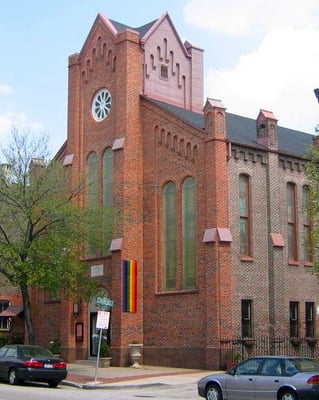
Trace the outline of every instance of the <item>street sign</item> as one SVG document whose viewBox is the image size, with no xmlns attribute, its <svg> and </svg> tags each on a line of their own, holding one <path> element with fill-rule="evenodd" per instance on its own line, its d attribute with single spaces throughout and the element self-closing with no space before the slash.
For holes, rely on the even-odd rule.
<svg viewBox="0 0 319 400">
<path fill-rule="evenodd" d="M 100 353 L 102 337 L 102 332 L 103 330 L 107 330 L 109 327 L 110 312 L 108 311 L 98 311 L 97 315 L 96 330 L 100 329 L 99 337 L 98 350 L 96 365 L 95 376 L 95 381 L 97 381 L 98 369 L 99 361 L 100 357 Z"/>
<path fill-rule="evenodd" d="M 96 328 L 99 329 L 108 329 L 109 327 L 110 312 L 106 311 L 98 311 L 97 318 Z"/>
<path fill-rule="evenodd" d="M 115 302 L 110 299 L 106 297 L 97 297 L 96 302 L 96 304 L 102 308 L 111 307 L 112 307 L 114 303 Z"/>
<path fill-rule="evenodd" d="M 101 308 L 101 311 L 98 311 L 97 315 L 96 330 L 100 329 L 97 360 L 96 363 L 95 377 L 95 381 L 97 381 L 98 369 L 99 362 L 100 356 L 100 352 L 102 336 L 102 331 L 105 330 L 109 329 L 109 326 L 110 312 L 105 310 L 113 306 L 114 302 L 110 299 L 106 297 L 97 297 L 96 300 L 96 305 Z"/>
</svg>

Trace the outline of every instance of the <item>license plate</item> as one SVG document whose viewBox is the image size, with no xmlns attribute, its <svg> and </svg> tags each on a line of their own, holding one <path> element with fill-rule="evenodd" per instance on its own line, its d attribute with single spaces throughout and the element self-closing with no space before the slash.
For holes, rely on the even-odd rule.
<svg viewBox="0 0 319 400">
<path fill-rule="evenodd" d="M 51 364 L 44 364 L 44 368 L 48 368 L 52 369 L 53 367 L 53 365 Z"/>
</svg>

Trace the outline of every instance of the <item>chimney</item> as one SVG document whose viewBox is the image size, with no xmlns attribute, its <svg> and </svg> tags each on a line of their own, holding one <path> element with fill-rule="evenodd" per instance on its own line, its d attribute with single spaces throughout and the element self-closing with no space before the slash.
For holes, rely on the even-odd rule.
<svg viewBox="0 0 319 400">
<path fill-rule="evenodd" d="M 272 112 L 261 109 L 256 121 L 257 125 L 257 143 L 270 149 L 274 150 L 278 150 L 278 131 L 277 120 Z"/>
<path fill-rule="evenodd" d="M 208 135 L 212 135 L 214 139 L 219 139 L 226 140 L 226 112 L 225 114 L 226 109 L 220 100 L 212 99 L 208 97 L 203 110 L 204 111 L 205 125 L 205 131 Z"/>
</svg>

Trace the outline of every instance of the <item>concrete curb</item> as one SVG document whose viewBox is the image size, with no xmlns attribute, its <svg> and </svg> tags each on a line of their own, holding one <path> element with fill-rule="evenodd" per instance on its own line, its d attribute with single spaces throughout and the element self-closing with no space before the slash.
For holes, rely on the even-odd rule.
<svg viewBox="0 0 319 400">
<path fill-rule="evenodd" d="M 66 380 L 61 382 L 60 385 L 68 386 L 73 387 L 80 389 L 90 390 L 103 389 L 114 390 L 125 389 L 129 389 L 143 387 L 152 387 L 167 386 L 170 384 L 160 383 L 149 383 L 127 384 L 119 384 L 117 385 L 104 383 L 99 381 L 95 382 L 96 381 L 85 383 L 78 383 Z"/>
<path fill-rule="evenodd" d="M 212 371 L 196 370 L 189 370 L 176 368 L 154 367 L 147 366 L 136 371 L 125 368 L 117 367 L 112 367 L 99 370 L 97 378 L 95 375 L 95 369 L 88 365 L 79 367 L 76 365 L 71 365 L 67 378 L 59 384 L 87 390 L 104 389 L 130 389 L 134 388 L 168 386 L 175 384 L 182 384 L 191 382 L 195 383 L 203 376 L 207 375 Z"/>
</svg>

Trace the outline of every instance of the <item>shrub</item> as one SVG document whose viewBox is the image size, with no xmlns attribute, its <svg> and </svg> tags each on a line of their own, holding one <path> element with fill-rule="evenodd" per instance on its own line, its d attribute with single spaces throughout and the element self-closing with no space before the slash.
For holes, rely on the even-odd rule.
<svg viewBox="0 0 319 400">
<path fill-rule="evenodd" d="M 100 356 L 103 357 L 109 357 L 110 355 L 110 348 L 104 339 L 103 341 L 102 339 L 100 350 Z"/>
<path fill-rule="evenodd" d="M 6 336 L 2 333 L 0 333 L 0 347 L 1 347 L 7 344 L 8 342 L 8 340 Z"/>
<path fill-rule="evenodd" d="M 57 338 L 55 338 L 50 341 L 50 345 L 49 347 L 50 351 L 54 354 L 60 354 L 60 340 Z"/>
</svg>

